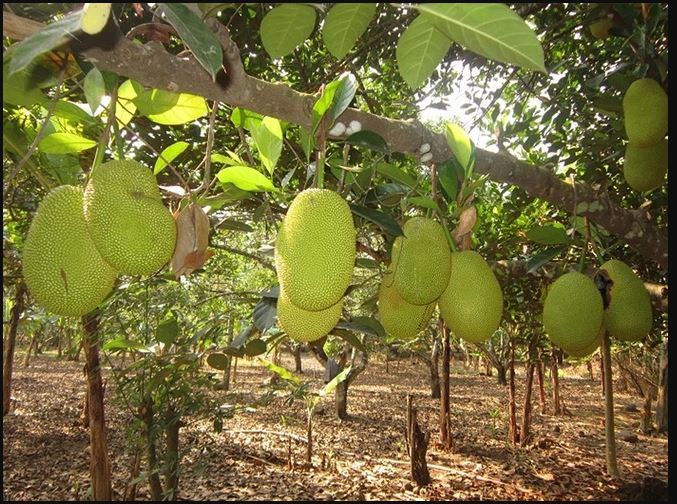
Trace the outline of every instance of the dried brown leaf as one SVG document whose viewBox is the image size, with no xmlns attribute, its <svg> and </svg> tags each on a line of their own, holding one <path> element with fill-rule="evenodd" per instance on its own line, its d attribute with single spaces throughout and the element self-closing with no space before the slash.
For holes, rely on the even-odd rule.
<svg viewBox="0 0 677 504">
<path fill-rule="evenodd" d="M 207 250 L 210 225 L 208 217 L 199 205 L 192 203 L 175 216 L 177 227 L 177 241 L 175 251 L 170 263 L 170 268 L 177 278 L 183 275 L 187 275 L 200 268 L 214 253 Z"/>
</svg>

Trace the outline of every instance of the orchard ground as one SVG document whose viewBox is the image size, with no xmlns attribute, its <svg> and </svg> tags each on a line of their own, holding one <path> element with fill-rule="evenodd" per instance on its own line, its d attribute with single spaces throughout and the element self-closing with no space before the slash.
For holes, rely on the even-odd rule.
<svg viewBox="0 0 677 504">
<path fill-rule="evenodd" d="M 668 481 L 667 434 L 642 435 L 638 430 L 642 399 L 614 389 L 618 460 L 622 479 L 611 478 L 605 475 L 604 414 L 597 364 L 592 382 L 585 366 L 566 366 L 560 370 L 561 395 L 567 412 L 553 417 L 551 396 L 547 397 L 547 413 L 541 416 L 536 382 L 532 397 L 532 442 L 525 448 L 511 447 L 507 434 L 508 398 L 507 387 L 454 360 L 451 373 L 451 409 L 455 452 L 446 454 L 437 446 L 439 401 L 430 398 L 427 367 L 418 362 L 406 359 L 387 363 L 373 361 L 349 388 L 348 421 L 340 421 L 334 414 L 333 397 L 323 398 L 314 418 L 314 468 L 304 467 L 306 448 L 304 441 L 291 441 L 292 468 L 289 467 L 289 441 L 277 431 L 305 437 L 305 408 L 301 400 L 285 406 L 283 398 L 276 398 L 269 406 L 243 412 L 224 422 L 223 432 L 215 435 L 210 422 L 188 420 L 181 432 L 182 453 L 179 498 L 194 500 L 249 500 L 272 499 L 297 500 L 351 500 L 562 499 L 587 500 L 640 498 L 636 492 L 648 481 Z M 3 419 L 3 500 L 75 500 L 87 498 L 89 483 L 89 436 L 80 419 L 85 388 L 82 362 L 64 361 L 46 353 L 33 358 L 30 367 L 16 366 L 13 388 L 14 412 Z M 109 366 L 105 366 L 106 412 L 114 497 L 118 501 L 129 483 L 133 462 L 124 433 L 132 417 L 113 402 L 114 384 Z M 420 489 L 410 482 L 404 434 L 407 392 L 413 394 L 421 426 L 431 437 L 427 459 L 433 483 Z M 226 404 L 249 404 L 264 393 L 271 374 L 255 362 L 239 359 L 235 382 L 228 392 L 216 391 Z M 322 385 L 324 370 L 311 355 L 303 354 L 304 379 L 313 379 L 316 389 Z M 516 368 L 518 423 L 521 417 L 525 382 L 523 365 Z M 146 481 L 139 483 L 137 499 L 150 499 Z M 283 353 L 281 364 L 293 370 L 293 357 Z M 637 437 L 632 443 L 624 439 L 629 432 Z M 552 391 L 546 374 L 546 393 Z"/>
</svg>

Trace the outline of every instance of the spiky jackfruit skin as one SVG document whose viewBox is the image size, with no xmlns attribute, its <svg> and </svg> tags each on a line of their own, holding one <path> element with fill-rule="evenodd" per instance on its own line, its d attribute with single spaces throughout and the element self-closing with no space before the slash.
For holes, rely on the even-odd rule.
<svg viewBox="0 0 677 504">
<path fill-rule="evenodd" d="M 121 273 L 147 275 L 156 271 L 166 264 L 171 258 L 175 249 L 177 232 L 174 218 L 168 209 L 164 206 L 156 180 L 153 172 L 136 161 L 128 160 L 106 162 L 96 167 L 92 172 L 84 194 L 84 214 L 90 232 L 98 250 L 105 260 Z"/>
<path fill-rule="evenodd" d="M 610 287 L 610 293 L 609 304 L 604 313 L 604 322 L 609 334 L 615 338 L 626 341 L 637 341 L 643 339 L 650 331 L 653 320 L 651 303 L 647 292 L 642 281 L 628 265 L 618 260 L 610 260 L 603 264 L 600 269 L 605 269 L 613 283 Z"/>
<path fill-rule="evenodd" d="M 452 253 L 451 258 L 452 266 L 448 284 L 438 301 L 442 317 L 454 334 L 467 341 L 476 343 L 489 339 L 497 329 L 502 318 L 503 306 L 503 296 L 501 288 L 491 268 L 479 253 L 469 250 Z"/>
<path fill-rule="evenodd" d="M 340 298 L 336 304 L 326 309 L 318 311 L 308 311 L 297 307 L 287 296 L 281 288 L 277 303 L 277 313 L 278 321 L 282 329 L 287 333 L 289 337 L 299 342 L 310 342 L 318 340 L 328 334 L 336 325 L 339 321 L 344 303 L 344 298 Z"/>
<path fill-rule="evenodd" d="M 643 78 L 635 81 L 630 85 L 625 94 L 622 101 L 626 133 L 630 142 L 635 146 L 644 147 L 655 144 L 663 139 L 668 129 L 668 96 L 658 82 L 649 78 Z"/>
<path fill-rule="evenodd" d="M 645 147 L 639 147 L 629 143 L 626 147 L 624 159 L 623 174 L 628 184 L 635 190 L 639 192 L 649 191 L 660 187 L 665 181 L 668 165 L 668 141 L 664 139 L 655 144 Z"/>
<path fill-rule="evenodd" d="M 418 305 L 427 305 L 435 301 L 442 293 L 447 286 L 451 268 L 451 252 L 442 226 L 434 220 L 422 217 L 412 217 L 403 225 L 404 236 L 398 236 L 393 244 L 392 255 L 392 265 L 394 273 L 394 285 L 402 299 L 411 304 Z"/>
<path fill-rule="evenodd" d="M 356 232 L 351 211 L 347 203 L 338 193 L 325 189 L 312 188 L 299 193 L 289 207 L 278 234 L 275 247 L 275 263 L 280 287 L 294 304 L 301 309 L 309 311 L 321 311 L 333 306 L 342 298 L 352 278 L 356 252 Z"/>
<path fill-rule="evenodd" d="M 572 355 L 591 346 L 598 336 L 603 320 L 603 304 L 601 295 L 592 279 L 579 272 L 569 272 L 558 278 L 549 288 L 543 307 L 543 323 L 545 331 L 553 343 Z"/>
<path fill-rule="evenodd" d="M 25 241 L 23 253 L 23 274 L 29 290 L 39 305 L 56 314 L 66 316 L 82 316 L 96 308 L 106 297 L 112 289 L 117 273 L 99 254 L 88 231 L 83 214 L 83 190 L 78 187 L 64 185 L 54 189 L 42 200 L 32 221 Z"/>
<path fill-rule="evenodd" d="M 378 303 L 379 320 L 387 333 L 397 340 L 413 340 L 427 325 L 432 315 L 435 306 L 434 302 L 427 305 L 414 305 L 407 302 L 399 295 L 393 284 L 393 273 L 387 273 L 382 280 L 379 290 Z"/>
</svg>

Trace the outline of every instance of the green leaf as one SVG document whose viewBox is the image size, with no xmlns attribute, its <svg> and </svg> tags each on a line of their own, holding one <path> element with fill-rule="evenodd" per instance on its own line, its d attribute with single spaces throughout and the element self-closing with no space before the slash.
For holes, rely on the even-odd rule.
<svg viewBox="0 0 677 504">
<path fill-rule="evenodd" d="M 233 108 L 231 115 L 231 120 L 236 127 L 241 127 L 246 130 L 251 132 L 252 130 L 257 128 L 263 118 L 263 115 L 240 107 Z"/>
<path fill-rule="evenodd" d="M 306 162 L 309 162 L 311 154 L 315 145 L 315 141 L 314 136 L 309 133 L 304 127 L 300 127 L 299 132 L 300 142 L 306 158 Z"/>
<path fill-rule="evenodd" d="M 463 173 L 461 168 L 455 158 L 452 158 L 445 162 L 437 165 L 437 170 L 438 178 L 447 202 L 453 202 L 456 198 L 458 190 L 458 172 L 463 178 Z"/>
<path fill-rule="evenodd" d="M 389 148 L 387 143 L 381 136 L 374 132 L 365 130 L 362 130 L 347 137 L 345 142 L 354 146 L 367 148 L 371 150 L 385 154 L 389 154 Z"/>
<path fill-rule="evenodd" d="M 9 70 L 9 63 L 3 66 L 3 101 L 10 104 L 29 108 L 37 104 L 43 104 L 49 100 L 40 90 L 32 78 L 28 69 L 10 75 Z"/>
<path fill-rule="evenodd" d="M 174 317 L 163 320 L 157 327 L 156 330 L 156 340 L 166 345 L 170 345 L 174 343 L 178 334 L 178 323 Z"/>
<path fill-rule="evenodd" d="M 456 159 L 464 170 L 464 173 L 469 173 L 471 170 L 471 162 L 474 161 L 472 155 L 474 147 L 472 142 L 463 128 L 457 124 L 451 123 L 446 123 L 444 132 L 447 142 Z"/>
<path fill-rule="evenodd" d="M 424 84 L 447 53 L 451 44 L 450 40 L 436 27 L 432 16 L 421 15 L 414 20 L 399 38 L 396 49 L 396 58 L 399 71 L 403 79 L 413 90 Z"/>
<path fill-rule="evenodd" d="M 358 87 L 356 77 L 350 73 L 344 73 L 337 79 L 338 83 L 335 93 L 333 97 L 330 109 L 330 115 L 332 124 L 348 107 L 353 99 Z M 341 6 L 346 4 L 337 4 Z"/>
<path fill-rule="evenodd" d="M 244 355 L 251 357 L 259 355 L 265 353 L 267 349 L 266 343 L 262 339 L 257 338 L 257 339 L 250 340 L 244 348 Z"/>
<path fill-rule="evenodd" d="M 365 199 L 365 203 L 375 206 L 378 205 L 382 205 L 391 207 L 399 204 L 402 198 L 408 195 L 410 191 L 407 187 L 398 183 L 384 183 L 371 188 L 368 193 Z"/>
<path fill-rule="evenodd" d="M 332 106 L 335 95 L 341 83 L 339 80 L 334 80 L 324 87 L 322 94 L 314 104 L 312 111 L 312 123 L 311 132 L 313 137 L 314 137 L 322 119 Z"/>
<path fill-rule="evenodd" d="M 225 183 L 232 183 L 241 190 L 250 191 L 277 191 L 278 189 L 273 185 L 272 181 L 256 170 L 247 166 L 231 166 L 221 170 L 216 175 L 220 182 Z"/>
<path fill-rule="evenodd" d="M 435 201 L 433 201 L 430 197 L 424 196 L 413 196 L 408 198 L 407 197 L 407 201 L 413 204 L 427 209 L 441 211 L 441 210 Z"/>
<path fill-rule="evenodd" d="M 392 164 L 385 162 L 379 162 L 376 166 L 376 171 L 389 178 L 397 182 L 405 185 L 411 188 L 415 188 L 417 185 L 417 181 L 412 177 L 406 173 L 400 168 Z"/>
<path fill-rule="evenodd" d="M 379 267 L 379 263 L 375 260 L 370 258 L 364 258 L 358 257 L 355 261 L 355 267 L 370 269 L 376 269 Z"/>
<path fill-rule="evenodd" d="M 346 379 L 351 370 L 351 366 L 344 369 L 318 391 L 318 395 L 321 397 L 324 397 L 333 393 L 337 386 Z"/>
<path fill-rule="evenodd" d="M 569 242 L 569 238 L 563 226 L 549 225 L 532 228 L 526 232 L 527 239 L 540 244 L 553 245 L 564 244 Z"/>
<path fill-rule="evenodd" d="M 52 50 L 69 40 L 69 35 L 79 30 L 80 26 L 80 10 L 69 14 L 59 20 L 49 24 L 42 29 L 34 33 L 14 46 L 12 57 L 9 68 L 10 75 L 22 70 L 28 66 L 35 58 L 44 53 Z"/>
<path fill-rule="evenodd" d="M 272 372 L 276 374 L 284 380 L 290 381 L 296 385 L 302 384 L 300 378 L 293 373 L 282 367 L 276 365 L 264 359 L 259 358 L 259 362 L 265 367 Z"/>
<path fill-rule="evenodd" d="M 309 37 L 315 27 L 316 15 L 314 8 L 308 5 L 288 3 L 275 7 L 264 16 L 260 26 L 260 32 L 263 45 L 266 51 L 273 59 L 286 56 Z"/>
<path fill-rule="evenodd" d="M 134 115 L 137 109 L 137 107 L 134 101 L 143 91 L 143 87 L 138 83 L 130 79 L 128 79 L 121 84 L 118 88 L 116 108 L 115 109 L 115 113 L 118 123 L 118 127 L 121 128 L 127 125 Z"/>
<path fill-rule="evenodd" d="M 75 123 L 93 124 L 96 120 L 94 118 L 79 106 L 71 102 L 60 100 L 54 105 L 54 115 Z"/>
<path fill-rule="evenodd" d="M 189 123 L 208 114 L 208 110 L 205 99 L 202 97 L 186 93 L 174 93 L 167 91 L 156 89 L 152 89 L 141 92 L 134 100 L 134 102 L 138 108 L 140 113 L 158 124 L 171 125 L 177 125 Z"/>
<path fill-rule="evenodd" d="M 334 57 L 340 60 L 352 49 L 356 41 L 364 32 L 367 28 L 376 11 L 376 4 L 372 3 L 337 3 L 330 9 L 325 18 L 322 32 L 323 40 L 329 51 Z"/>
<path fill-rule="evenodd" d="M 175 29 L 185 44 L 191 51 L 200 64 L 204 67 L 214 80 L 217 73 L 222 69 L 223 53 L 219 42 L 214 34 L 200 18 L 182 3 L 160 3 L 160 8 L 165 15 L 167 20 Z"/>
<path fill-rule="evenodd" d="M 283 141 L 283 134 L 280 121 L 272 117 L 264 117 L 258 126 L 252 129 L 251 132 L 260 155 L 262 163 L 272 176 L 273 172 L 281 153 Z"/>
<path fill-rule="evenodd" d="M 526 265 L 527 269 L 527 273 L 531 273 L 537 270 L 542 266 L 567 249 L 567 246 L 563 245 L 558 245 L 560 246 L 551 247 L 533 256 L 528 260 Z"/>
<path fill-rule="evenodd" d="M 536 35 L 523 19 L 506 5 L 495 3 L 425 3 L 416 5 L 417 9 L 434 17 L 436 26 L 448 37 L 470 50 L 485 57 L 505 63 L 513 64 L 523 68 L 547 73 L 544 64 L 544 56 L 542 47 Z"/>
<path fill-rule="evenodd" d="M 208 355 L 206 361 L 209 366 L 215 369 L 223 371 L 227 369 L 228 365 L 228 357 L 223 353 L 218 352 Z"/>
<path fill-rule="evenodd" d="M 142 343 L 134 342 L 126 340 L 122 338 L 118 338 L 113 340 L 110 340 L 103 345 L 102 349 L 109 352 L 120 351 L 132 351 L 140 349 L 146 347 Z"/>
<path fill-rule="evenodd" d="M 215 229 L 226 229 L 239 231 L 250 232 L 254 230 L 252 227 L 245 223 L 241 222 L 231 219 L 226 218 L 219 222 L 215 227 Z"/>
<path fill-rule="evenodd" d="M 390 235 L 397 236 L 403 235 L 403 231 L 397 222 L 391 215 L 365 207 L 353 204 L 350 204 L 351 210 L 355 214 L 372 222 L 377 225 Z"/>
<path fill-rule="evenodd" d="M 164 168 L 183 152 L 187 149 L 189 145 L 188 142 L 182 141 L 177 141 L 163 150 L 158 157 L 155 163 L 154 168 L 154 174 L 156 175 L 161 172 Z"/>
<path fill-rule="evenodd" d="M 93 67 L 87 74 L 84 80 L 83 87 L 85 97 L 93 115 L 98 108 L 105 93 L 105 86 L 102 74 L 96 67 Z"/>
<path fill-rule="evenodd" d="M 44 137 L 38 144 L 38 149 L 42 152 L 49 154 L 60 154 L 77 153 L 95 147 L 97 142 L 75 134 L 67 133 L 53 133 Z"/>
</svg>

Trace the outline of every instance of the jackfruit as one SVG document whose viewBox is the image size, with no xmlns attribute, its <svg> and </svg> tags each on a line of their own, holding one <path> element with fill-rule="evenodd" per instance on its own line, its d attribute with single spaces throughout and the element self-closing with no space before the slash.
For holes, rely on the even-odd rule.
<svg viewBox="0 0 677 504">
<path fill-rule="evenodd" d="M 634 146 L 631 142 L 626 147 L 624 160 L 623 173 L 625 178 L 630 187 L 639 192 L 649 191 L 658 188 L 664 183 L 668 167 L 668 143 L 665 138 L 656 144 L 645 147 Z"/>
<path fill-rule="evenodd" d="M 664 137 L 668 129 L 668 96 L 658 82 L 649 78 L 643 78 L 635 81 L 630 85 L 625 94 L 622 102 L 626 132 L 630 143 L 638 147 L 646 147 L 660 142 Z"/>
<path fill-rule="evenodd" d="M 148 275 L 163 267 L 171 258 L 175 248 L 177 231 L 175 221 L 169 210 L 163 205 L 160 193 L 155 177 L 151 171 L 136 161 L 130 160 L 104 162 L 92 171 L 84 195 L 84 212 L 89 231 L 99 252 L 109 264 L 122 273 Z"/>
<path fill-rule="evenodd" d="M 579 353 L 589 347 L 597 340 L 604 314 L 602 297 L 593 280 L 580 272 L 569 272 L 558 278 L 549 288 L 543 307 L 543 323 L 545 331 L 553 343 L 569 354 Z"/>
<path fill-rule="evenodd" d="M 290 338 L 300 342 L 310 342 L 318 340 L 328 334 L 336 325 L 339 321 L 344 303 L 344 298 L 340 298 L 336 304 L 326 309 L 318 311 L 308 311 L 297 307 L 287 296 L 284 290 L 280 288 L 280 293 L 277 303 L 277 315 L 280 326 L 287 333 Z"/>
<path fill-rule="evenodd" d="M 102 31 L 106 25 L 110 16 L 112 3 L 85 3 L 81 13 L 80 22 L 80 26 L 83 31 L 84 32 L 90 35 L 95 35 Z"/>
<path fill-rule="evenodd" d="M 653 319 L 650 299 L 642 281 L 628 265 L 618 260 L 610 260 L 603 264 L 600 269 L 605 269 L 613 283 L 610 287 L 609 293 L 610 297 L 609 304 L 604 313 L 604 322 L 610 335 L 618 339 L 626 341 L 635 341 L 643 339 L 650 331 Z"/>
<path fill-rule="evenodd" d="M 580 350 L 570 350 L 566 352 L 573 357 L 582 358 L 587 356 L 593 353 L 596 349 L 600 347 L 605 329 L 604 324 L 602 324 L 599 331 L 597 337 L 589 345 L 584 348 Z"/>
<path fill-rule="evenodd" d="M 467 250 L 451 254 L 451 262 L 452 266 L 448 284 L 438 301 L 442 316 L 449 328 L 458 336 L 467 341 L 477 343 L 490 338 L 497 329 L 502 318 L 503 306 L 503 296 L 501 288 L 493 272 L 490 267 L 481 255 L 474 251 Z"/>
<path fill-rule="evenodd" d="M 442 293 L 447 286 L 451 269 L 451 254 L 444 230 L 441 225 L 434 220 L 422 217 L 412 217 L 403 226 L 404 236 L 398 236 L 393 244 L 392 253 L 392 266 L 394 274 L 394 285 L 402 299 L 411 304 L 418 305 L 427 305 L 435 301 Z"/>
<path fill-rule="evenodd" d="M 394 338 L 400 340 L 412 340 L 425 328 L 431 317 L 435 306 L 434 302 L 427 305 L 414 305 L 404 301 L 393 285 L 393 275 L 390 271 L 383 278 L 379 289 L 378 304 L 379 319 L 386 332 Z"/>
<path fill-rule="evenodd" d="M 87 229 L 83 213 L 83 190 L 79 187 L 64 185 L 54 189 L 42 200 L 32 221 L 25 241 L 23 253 L 23 274 L 29 290 L 39 305 L 56 314 L 66 316 L 81 316 L 87 314 L 99 305 L 111 291 L 117 275 L 115 269 L 105 262 L 97 250 Z"/>
<path fill-rule="evenodd" d="M 338 193 L 325 189 L 310 188 L 299 193 L 289 207 L 278 234 L 275 247 L 275 263 L 280 286 L 292 303 L 302 310 L 313 311 L 325 310 L 335 305 L 343 296 L 351 281 L 356 252 L 356 232 L 351 211 L 347 203 Z"/>
</svg>

